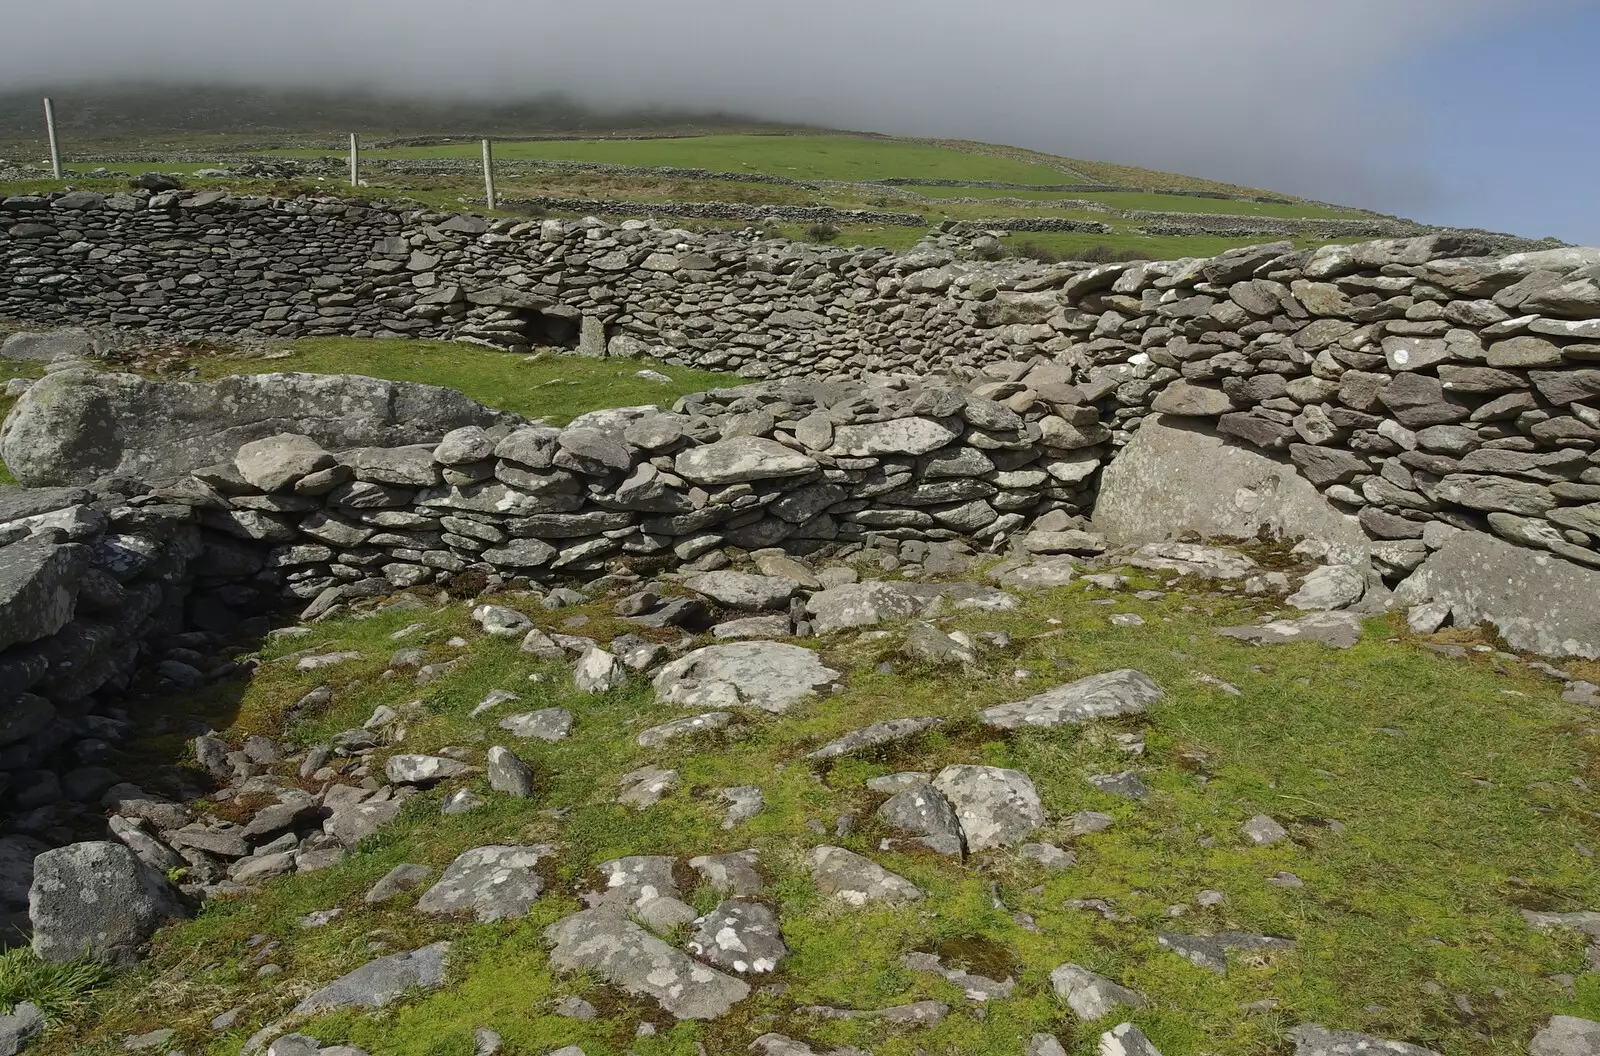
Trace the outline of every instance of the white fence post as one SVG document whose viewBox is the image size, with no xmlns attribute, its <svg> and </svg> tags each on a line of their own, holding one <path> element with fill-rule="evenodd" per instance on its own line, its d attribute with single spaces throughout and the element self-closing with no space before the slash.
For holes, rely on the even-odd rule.
<svg viewBox="0 0 1600 1056">
<path fill-rule="evenodd" d="M 491 140 L 485 137 L 482 141 L 482 160 L 486 194 L 487 209 L 494 210 L 497 206 L 497 199 L 494 178 Z"/>
<path fill-rule="evenodd" d="M 43 103 L 46 122 L 53 175 L 56 180 L 62 179 L 63 173 L 53 103 L 49 97 L 45 97 Z"/>
<path fill-rule="evenodd" d="M 359 186 L 359 142 L 357 133 L 351 133 L 349 143 L 349 182 L 352 187 Z"/>
</svg>

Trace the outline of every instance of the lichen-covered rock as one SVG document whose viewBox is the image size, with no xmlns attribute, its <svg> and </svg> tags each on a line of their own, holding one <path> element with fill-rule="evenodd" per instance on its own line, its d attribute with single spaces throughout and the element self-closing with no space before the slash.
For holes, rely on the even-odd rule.
<svg viewBox="0 0 1600 1056">
<path fill-rule="evenodd" d="M 922 899 L 922 891 L 905 878 L 886 869 L 869 859 L 843 848 L 819 845 L 810 852 L 811 873 L 817 886 L 824 894 L 836 896 L 850 905 L 860 906 L 872 901 L 909 901 Z"/>
<path fill-rule="evenodd" d="M 451 946 L 451 942 L 440 942 L 413 951 L 377 958 L 304 998 L 293 1010 L 294 1015 L 303 1016 L 340 1008 L 375 1009 L 386 1007 L 409 991 L 438 989 L 444 984 L 446 962 Z"/>
<path fill-rule="evenodd" d="M 816 652 L 800 646 L 769 642 L 738 642 L 705 647 L 694 651 L 667 665 L 655 676 L 654 687 L 661 702 L 687 707 L 750 707 L 781 714 L 834 682 L 841 673 L 825 666 Z"/>
<path fill-rule="evenodd" d="M 550 845 L 493 845 L 470 849 L 457 857 L 440 878 L 419 900 L 416 907 L 419 912 L 432 915 L 447 915 L 470 910 L 480 923 L 524 916 L 543 890 L 543 881 L 537 871 L 538 863 L 555 852 Z"/>
<path fill-rule="evenodd" d="M 944 768 L 934 777 L 932 785 L 953 807 L 969 852 L 1014 846 L 1022 842 L 1045 822 L 1043 807 L 1032 781 L 1019 771 L 979 765 L 960 764 Z"/>
<path fill-rule="evenodd" d="M 635 996 L 652 998 L 668 1013 L 681 1020 L 711 1020 L 722 1015 L 750 995 L 750 987 L 741 980 L 705 966 L 657 938 L 624 917 L 601 910 L 585 910 L 549 926 L 544 935 L 553 946 L 549 962 L 559 970 L 593 972 L 603 980 Z"/>
<path fill-rule="evenodd" d="M 1163 698 L 1162 690 L 1144 673 L 1129 668 L 1091 676 L 1022 700 L 989 708 L 980 713 L 980 719 L 986 725 L 1002 729 L 1014 729 L 1030 727 L 1046 728 L 1084 723 L 1099 719 L 1142 714 L 1148 706 Z"/>
<path fill-rule="evenodd" d="M 34 875 L 29 894 L 29 915 L 33 928 L 32 950 L 44 961 L 64 964 L 86 956 L 123 967 L 136 963 L 140 949 L 166 920 L 189 915 L 189 908 L 164 875 L 138 858 L 132 850 L 120 843 L 90 842 L 70 845 L 41 853 L 33 862 Z"/>
</svg>

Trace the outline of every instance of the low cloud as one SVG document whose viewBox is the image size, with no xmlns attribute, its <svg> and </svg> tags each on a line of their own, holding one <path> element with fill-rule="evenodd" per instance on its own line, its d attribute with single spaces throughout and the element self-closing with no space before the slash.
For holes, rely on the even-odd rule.
<svg viewBox="0 0 1600 1056">
<path fill-rule="evenodd" d="M 602 107 L 668 104 L 727 109 L 777 119 L 899 134 L 971 138 L 1193 174 L 1397 212 L 1426 211 L 1438 195 L 1404 100 L 1387 97 L 1382 85 L 1399 63 L 1501 17 L 1523 16 L 1546 0 L 1340 0 L 1332 4 L 1305 0 L 966 0 L 814 0 L 781 4 L 751 0 L 593 0 L 580 4 L 542 0 L 279 0 L 269 5 L 171 0 L 155 8 L 93 0 L 52 0 L 8 12 L 0 87 L 44 87 L 96 78 L 217 79 L 301 87 L 360 86 L 400 92 L 511 99 L 555 90 Z"/>
</svg>

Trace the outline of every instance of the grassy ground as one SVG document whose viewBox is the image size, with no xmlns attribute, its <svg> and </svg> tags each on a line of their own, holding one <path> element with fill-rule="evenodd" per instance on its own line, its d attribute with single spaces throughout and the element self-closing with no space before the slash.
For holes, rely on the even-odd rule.
<svg viewBox="0 0 1600 1056">
<path fill-rule="evenodd" d="M 1552 1012 L 1600 1016 L 1600 976 L 1582 976 L 1572 997 L 1545 976 L 1582 970 L 1581 941 L 1528 930 L 1519 908 L 1574 910 L 1600 905 L 1600 877 L 1583 851 L 1600 837 L 1582 782 L 1600 778 L 1593 716 L 1558 701 L 1558 685 L 1479 660 L 1442 660 L 1375 621 L 1357 649 L 1342 653 L 1307 644 L 1259 651 L 1212 635 L 1219 623 L 1250 618 L 1262 604 L 1172 592 L 1160 601 L 1095 605 L 1096 592 L 1076 585 L 1031 597 L 1022 611 L 946 619 L 944 629 L 1008 630 L 1018 647 L 960 675 L 899 659 L 898 637 L 838 636 L 819 643 L 848 689 L 783 716 L 744 715 L 726 735 L 647 752 L 632 744 L 638 730 L 683 712 L 656 704 L 642 681 L 602 698 L 575 695 L 565 666 L 538 663 L 469 624 L 466 605 L 320 625 L 312 638 L 266 649 L 261 670 L 236 702 L 213 692 L 152 706 L 188 708 L 231 733 L 277 733 L 305 745 L 362 722 L 376 705 L 423 701 L 408 724 L 404 751 L 504 743 L 493 722 L 513 710 L 565 705 L 578 715 L 574 737 L 558 744 L 515 744 L 538 774 L 535 800 L 507 800 L 474 783 L 491 805 L 463 818 L 438 815 L 439 792 L 428 793 L 336 869 L 270 883 L 255 896 L 210 904 L 197 920 L 162 933 L 148 965 L 124 977 L 38 1051 L 110 1056 L 126 1033 L 176 1025 L 184 1051 L 220 1056 L 303 994 L 385 950 L 455 938 L 450 986 L 377 1016 L 324 1015 L 307 1031 L 390 1056 L 466 1056 L 474 1026 L 489 1025 L 520 1055 L 579 1043 L 587 1054 L 734 1054 L 767 1029 L 893 1056 L 922 1052 L 1014 1056 L 1034 1031 L 1055 1031 L 1074 1056 L 1088 1056 L 1108 1024 L 1081 1025 L 1049 995 L 1048 971 L 1072 960 L 1145 991 L 1153 1006 L 1130 1015 L 1168 1056 L 1281 1053 L 1283 1030 L 1305 1020 L 1420 1042 L 1451 1056 L 1516 1052 Z M 779 972 L 786 992 L 753 998 L 716 1024 L 672 1024 L 647 1004 L 618 1000 L 593 980 L 552 974 L 539 933 L 575 908 L 598 863 L 626 853 L 696 854 L 757 847 L 792 955 Z M 866 777 L 973 761 L 1022 769 L 1039 786 L 1055 841 L 1071 812 L 1093 808 L 1115 816 L 1114 829 L 1077 840 L 1078 867 L 1054 874 L 1005 853 L 963 866 L 927 855 L 881 853 Z M 550 890 L 525 920 L 491 925 L 441 922 L 413 914 L 410 897 L 369 908 L 360 894 L 397 863 L 445 865 L 464 848 L 501 841 L 559 843 Z M 1110 736 L 1134 722 L 1004 736 L 974 726 L 976 710 L 1084 675 L 1126 666 L 1146 670 L 1168 693 L 1147 718 L 1147 754 L 1130 759 Z M 806 847 L 831 841 L 870 855 L 925 888 L 927 901 L 905 908 L 846 910 L 819 899 L 798 859 Z M 980 1012 L 943 981 L 899 967 L 901 953 L 944 942 L 1001 952 L 1019 973 L 1016 994 Z M 1233 927 L 1295 937 L 1297 951 L 1217 977 L 1156 946 L 1156 931 L 1209 933 Z M 913 714 L 946 716 L 944 731 L 871 759 L 813 768 L 799 758 L 808 748 L 866 723 Z M 442 642 L 453 633 L 469 639 L 470 664 L 427 688 L 379 677 L 394 646 L 387 634 L 414 621 L 426 624 L 430 660 L 460 653 Z M 937 1029 L 909 1032 L 810 1019 L 804 1005 L 878 1008 L 924 997 L 948 1001 L 954 1011 Z M 282 709 L 319 681 L 278 659 L 306 647 L 359 651 L 364 659 L 335 670 L 332 709 L 284 730 Z M 683 787 L 642 814 L 612 805 L 617 776 L 649 761 L 679 769 Z M 620 628 L 605 602 L 552 614 L 511 597 L 543 627 L 605 638 Z M 768 809 L 736 832 L 721 830 L 720 787 L 761 784 Z M 1141 804 L 1100 794 L 1084 777 L 1135 766 L 1155 791 Z M 1294 841 L 1264 850 L 1244 845 L 1238 826 L 1259 811 L 1283 820 Z M 615 1015 L 586 1023 L 553 1016 L 554 1001 L 576 992 Z M 492 688 L 514 689 L 523 699 L 476 720 L 466 713 Z M 286 970 L 266 986 L 254 979 L 260 936 L 282 944 L 269 958 Z M 203 1024 L 238 1005 L 248 1009 L 235 1030 L 215 1036 Z M 1124 918 L 1114 923 L 1062 903 L 1103 898 Z M 304 929 L 297 917 L 337 906 L 343 913 L 325 928 Z M 845 812 L 862 820 L 848 837 L 815 835 Z M 1142 614 L 1143 628 L 1110 627 L 1110 611 Z M 1267 883 L 1280 870 L 1302 878 L 1298 890 Z M 634 1042 L 638 1021 L 656 1021 L 662 1033 Z M 717 898 L 700 888 L 685 896 L 704 912 Z M 1198 677 L 1223 678 L 1243 691 L 1230 697 Z M 1207 888 L 1226 893 L 1220 906 L 1195 905 Z M 152 759 L 171 757 L 171 741 L 144 746 Z"/>
<path fill-rule="evenodd" d="M 1169 212 L 1213 213 L 1288 218 L 1359 218 L 1364 215 L 1359 210 L 1294 203 L 1267 203 L 1233 199 L 1216 199 L 1175 195 L 1128 192 L 1074 192 L 1020 191 L 975 187 L 912 187 L 906 189 L 933 199 L 958 197 L 1017 198 L 1040 201 L 1081 200 L 1100 202 L 1112 208 Z"/>
</svg>

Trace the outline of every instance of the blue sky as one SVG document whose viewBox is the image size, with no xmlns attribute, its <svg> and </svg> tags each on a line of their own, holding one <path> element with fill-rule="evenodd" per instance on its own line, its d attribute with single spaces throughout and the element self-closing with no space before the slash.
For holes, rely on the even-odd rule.
<svg viewBox="0 0 1600 1056">
<path fill-rule="evenodd" d="M 1391 189 L 1396 211 L 1415 196 L 1414 218 L 1428 222 L 1490 227 L 1536 237 L 1551 235 L 1586 245 L 1600 245 L 1600 1 L 1545 5 L 1535 4 L 1473 25 L 1466 34 L 1421 49 L 1414 60 L 1399 63 L 1385 88 L 1399 104 L 1414 108 L 1416 137 L 1404 145 L 1409 156 L 1428 176 L 1434 187 Z M 1384 209 L 1385 202 L 1366 201 L 1355 203 Z"/>
</svg>

